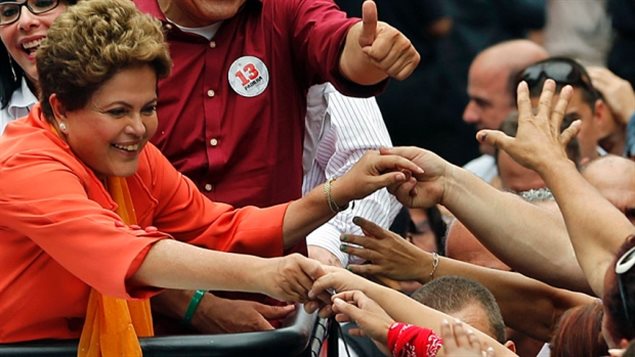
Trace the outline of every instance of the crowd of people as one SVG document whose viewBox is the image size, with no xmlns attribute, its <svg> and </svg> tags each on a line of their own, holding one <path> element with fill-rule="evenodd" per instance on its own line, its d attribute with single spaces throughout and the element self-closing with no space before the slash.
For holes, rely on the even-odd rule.
<svg viewBox="0 0 635 357">
<path fill-rule="evenodd" d="M 188 0 L 0 0 L 0 269 L 0 344 L 44 340 L 78 340 L 78 356 L 142 355 L 138 337 L 190 333 L 217 333 L 272 330 L 301 304 L 307 312 L 334 318 L 345 327 L 341 340 L 358 355 L 427 356 L 552 356 L 595 355 L 635 356 L 635 215 L 635 95 L 630 81 L 597 64 L 584 64 L 558 49 L 557 0 L 552 1 L 545 46 L 526 38 L 501 41 L 481 50 L 473 59 L 466 74 L 464 121 L 478 130 L 476 141 L 481 155 L 462 167 L 427 149 L 394 143 L 375 97 L 396 81 L 431 83 L 431 76 L 420 71 L 433 63 L 417 50 L 416 35 L 382 21 L 385 2 L 367 0 L 357 6 L 361 19 L 347 15 L 331 0 Z M 447 36 L 453 25 L 432 2 L 426 33 Z M 432 113 L 403 112 L 401 120 L 416 121 Z"/>
</svg>

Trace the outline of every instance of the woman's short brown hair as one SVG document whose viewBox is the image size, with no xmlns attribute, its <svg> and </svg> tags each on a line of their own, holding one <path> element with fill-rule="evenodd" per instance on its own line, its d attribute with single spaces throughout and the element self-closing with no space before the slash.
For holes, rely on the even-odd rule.
<svg viewBox="0 0 635 357">
<path fill-rule="evenodd" d="M 82 109 L 103 83 L 111 78 L 121 69 L 142 65 L 150 65 L 159 78 L 167 77 L 171 68 L 171 61 L 160 23 L 156 20 L 138 11 L 131 0 L 90 0 L 80 2 L 58 17 L 47 33 L 47 38 L 40 47 L 36 55 L 40 89 L 40 99 L 44 113 L 49 120 L 53 120 L 53 113 L 48 99 L 54 92 L 66 110 Z"/>
</svg>

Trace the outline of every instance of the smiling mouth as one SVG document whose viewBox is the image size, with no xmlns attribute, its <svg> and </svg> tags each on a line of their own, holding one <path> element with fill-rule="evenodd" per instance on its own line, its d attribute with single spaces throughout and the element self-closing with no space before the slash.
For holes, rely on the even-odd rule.
<svg viewBox="0 0 635 357">
<path fill-rule="evenodd" d="M 40 46 L 45 37 L 43 37 L 36 40 L 25 42 L 22 44 L 22 48 L 27 54 L 31 55 L 35 53 L 35 52 Z"/>
<path fill-rule="evenodd" d="M 115 148 L 129 153 L 138 152 L 138 151 L 141 146 L 140 144 L 128 145 L 113 144 L 110 146 L 113 146 Z"/>
</svg>

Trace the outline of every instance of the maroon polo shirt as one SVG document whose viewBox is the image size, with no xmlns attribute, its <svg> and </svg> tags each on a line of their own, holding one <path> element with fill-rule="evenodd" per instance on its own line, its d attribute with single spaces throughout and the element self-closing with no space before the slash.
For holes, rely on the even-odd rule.
<svg viewBox="0 0 635 357">
<path fill-rule="evenodd" d="M 153 142 L 180 171 L 192 179 L 201 191 L 213 200 L 229 203 L 238 207 L 247 205 L 268 206 L 301 197 L 303 136 L 307 89 L 313 84 L 330 81 L 341 91 L 349 95 L 366 96 L 374 95 L 384 85 L 365 87 L 354 84 L 339 75 L 338 62 L 347 30 L 360 19 L 349 19 L 329 0 L 278 0 L 248 1 L 235 17 L 224 21 L 211 42 L 200 36 L 182 32 L 166 22 L 156 0 L 135 0 L 137 7 L 163 21 L 175 66 L 170 77 L 159 82 L 159 126 Z"/>
</svg>

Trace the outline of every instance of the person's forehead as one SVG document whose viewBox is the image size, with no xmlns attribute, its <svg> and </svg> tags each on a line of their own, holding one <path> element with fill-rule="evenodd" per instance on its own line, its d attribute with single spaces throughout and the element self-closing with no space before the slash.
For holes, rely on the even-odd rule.
<svg viewBox="0 0 635 357">
<path fill-rule="evenodd" d="M 581 88 L 574 87 L 573 94 L 567 106 L 566 113 L 571 113 L 584 111 L 591 110 L 590 106 L 587 102 L 583 100 L 583 93 Z M 531 98 L 532 107 L 537 108 L 539 103 L 539 96 L 535 96 Z M 559 93 L 556 93 L 553 97 L 551 102 L 553 107 L 556 105 L 559 99 Z"/>
<path fill-rule="evenodd" d="M 485 310 L 481 304 L 475 301 L 471 301 L 466 304 L 462 309 L 448 314 L 453 317 L 459 319 L 464 322 L 495 339 L 497 338 L 494 334 L 493 328 L 490 323 L 490 320 Z"/>
<path fill-rule="evenodd" d="M 470 96 L 476 96 L 484 98 L 511 98 L 511 94 L 507 92 L 506 77 L 503 72 L 486 71 L 478 72 L 469 77 L 467 91 Z"/>
</svg>

